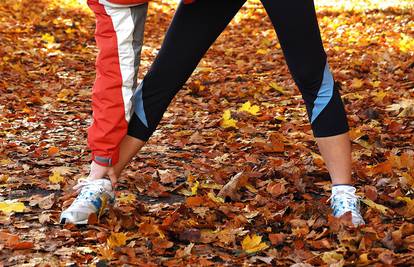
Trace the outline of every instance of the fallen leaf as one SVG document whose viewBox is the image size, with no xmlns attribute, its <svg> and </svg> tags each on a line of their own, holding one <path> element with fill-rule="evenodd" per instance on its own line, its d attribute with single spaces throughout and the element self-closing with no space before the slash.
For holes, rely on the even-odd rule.
<svg viewBox="0 0 414 267">
<path fill-rule="evenodd" d="M 226 128 L 238 128 L 236 124 L 237 122 L 236 120 L 231 117 L 231 112 L 228 108 L 227 110 L 225 110 L 223 114 L 221 123 L 221 127 Z"/>
<path fill-rule="evenodd" d="M 116 233 L 112 232 L 110 236 L 108 237 L 107 242 L 108 247 L 111 248 L 120 247 L 125 245 L 128 238 L 127 238 L 126 234 L 121 232 L 122 233 Z"/>
<path fill-rule="evenodd" d="M 49 177 L 49 181 L 53 183 L 59 183 L 64 181 L 64 179 L 58 171 L 54 171 L 52 175 L 50 176 Z"/>
<path fill-rule="evenodd" d="M 47 153 L 50 157 L 55 155 L 59 152 L 59 148 L 55 147 L 53 147 L 53 146 L 49 148 Z"/>
<path fill-rule="evenodd" d="M 379 211 L 383 214 L 388 214 L 389 210 L 389 208 L 380 204 L 378 204 L 373 201 L 369 199 L 362 199 L 362 202 L 366 204 L 366 205 Z"/>
<path fill-rule="evenodd" d="M 269 247 L 266 243 L 262 242 L 262 237 L 255 234 L 252 235 L 248 235 L 243 239 L 242 244 L 242 249 L 247 253 L 254 253 L 265 249 Z"/>
<path fill-rule="evenodd" d="M 244 111 L 251 114 L 257 116 L 260 111 L 260 107 L 256 105 L 251 105 L 250 101 L 247 101 L 240 107 L 238 111 Z"/>
<path fill-rule="evenodd" d="M 10 200 L 8 200 L 0 202 L 0 211 L 1 211 L 7 214 L 13 212 L 23 212 L 25 211 L 25 207 L 24 203 Z"/>
<path fill-rule="evenodd" d="M 335 251 L 327 251 L 329 252 L 324 252 L 322 255 L 322 261 L 331 266 L 333 266 L 333 264 L 335 264 L 334 266 L 337 267 L 341 267 L 345 264 L 343 255 L 338 253 Z"/>
<path fill-rule="evenodd" d="M 240 195 L 238 192 L 239 189 L 247 183 L 248 176 L 243 176 L 243 172 L 240 172 L 231 178 L 229 182 L 225 185 L 223 187 L 220 191 L 217 196 L 223 199 L 227 197 L 231 198 L 233 200 L 238 200 L 240 199 Z"/>
</svg>

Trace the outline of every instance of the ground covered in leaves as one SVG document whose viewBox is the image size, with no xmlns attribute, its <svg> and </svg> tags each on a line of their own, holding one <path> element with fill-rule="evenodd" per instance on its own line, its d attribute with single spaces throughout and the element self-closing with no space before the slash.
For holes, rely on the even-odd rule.
<svg viewBox="0 0 414 267">
<path fill-rule="evenodd" d="M 414 266 L 414 88 L 414 20 L 412 2 L 408 1 L 348 1 L 340 6 L 329 0 L 317 1 L 318 16 L 326 50 L 336 79 L 342 84 L 342 94 L 349 116 L 353 143 L 354 173 L 359 193 L 363 199 L 362 208 L 367 225 L 358 229 L 350 227 L 347 218 L 333 219 L 328 204 L 330 180 L 314 142 L 301 98 L 288 73 L 279 44 L 269 21 L 259 3 L 251 0 L 209 51 L 186 86 L 178 95 L 152 139 L 122 176 L 117 191 L 118 203 L 100 220 L 90 217 L 91 225 L 81 228 L 70 225 L 63 227 L 58 224 L 59 213 L 74 198 L 70 188 L 87 172 L 89 153 L 86 148 L 86 130 L 90 122 L 90 92 L 94 77 L 95 44 L 93 39 L 94 18 L 85 6 L 79 6 L 76 1 L 4 0 L 0 2 L 0 143 L 0 266 L 48 264 L 52 266 L 76 264 L 159 266 L 239 266 L 243 265 L 312 266 L 326 265 L 339 266 Z M 176 5 L 173 1 L 151 3 L 140 78 L 156 54 Z"/>
</svg>

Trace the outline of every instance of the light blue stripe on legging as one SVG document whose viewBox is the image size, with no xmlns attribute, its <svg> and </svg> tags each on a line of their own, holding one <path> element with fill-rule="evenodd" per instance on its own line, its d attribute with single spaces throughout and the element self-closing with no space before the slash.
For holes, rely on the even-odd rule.
<svg viewBox="0 0 414 267">
<path fill-rule="evenodd" d="M 135 93 L 135 112 L 143 124 L 148 128 L 148 125 L 144 108 L 142 94 L 143 82 L 141 82 Z"/>
<path fill-rule="evenodd" d="M 317 94 L 317 97 L 314 102 L 314 106 L 312 112 L 311 122 L 312 124 L 315 120 L 323 110 L 328 104 L 331 99 L 333 94 L 334 80 L 331 72 L 330 71 L 328 63 L 326 63 L 323 75 L 323 78 L 321 86 Z"/>
</svg>

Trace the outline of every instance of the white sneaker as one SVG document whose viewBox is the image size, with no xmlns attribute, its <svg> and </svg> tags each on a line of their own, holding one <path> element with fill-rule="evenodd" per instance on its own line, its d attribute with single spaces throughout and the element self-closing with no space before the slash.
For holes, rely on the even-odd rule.
<svg viewBox="0 0 414 267">
<path fill-rule="evenodd" d="M 65 210 L 61 213 L 60 220 L 61 224 L 69 223 L 78 224 L 87 224 L 88 222 L 89 215 L 94 213 L 98 213 L 98 218 L 102 213 L 109 202 L 114 202 L 114 194 L 112 190 L 111 180 L 105 179 L 84 179 L 79 181 L 79 183 L 74 187 L 81 189 L 79 194 L 70 207 Z"/>
<path fill-rule="evenodd" d="M 364 225 L 365 223 L 362 216 L 360 212 L 360 207 L 359 203 L 361 198 L 355 194 L 356 188 L 350 185 L 339 185 L 332 187 L 332 194 L 330 198 L 331 204 L 332 212 L 335 217 L 339 217 L 346 213 L 346 212 L 350 211 L 352 215 L 352 222 L 355 226 Z"/>
</svg>

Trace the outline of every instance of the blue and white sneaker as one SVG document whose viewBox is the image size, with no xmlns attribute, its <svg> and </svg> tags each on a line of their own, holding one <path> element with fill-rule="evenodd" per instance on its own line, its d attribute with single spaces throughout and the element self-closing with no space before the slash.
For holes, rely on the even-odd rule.
<svg viewBox="0 0 414 267">
<path fill-rule="evenodd" d="M 69 207 L 61 213 L 60 220 L 61 224 L 71 223 L 76 224 L 87 224 L 89 216 L 94 213 L 97 213 L 98 217 L 99 218 L 109 203 L 113 204 L 115 199 L 114 194 L 112 188 L 111 181 L 107 179 L 82 179 L 75 187 L 75 189 L 80 189 L 80 193 Z"/>
<path fill-rule="evenodd" d="M 335 217 L 339 217 L 346 213 L 346 212 L 350 211 L 352 216 L 352 222 L 355 226 L 364 225 L 365 223 L 363 218 L 360 212 L 360 197 L 355 194 L 356 188 L 350 185 L 338 185 L 332 187 L 332 194 L 330 198 L 332 211 Z"/>
</svg>

